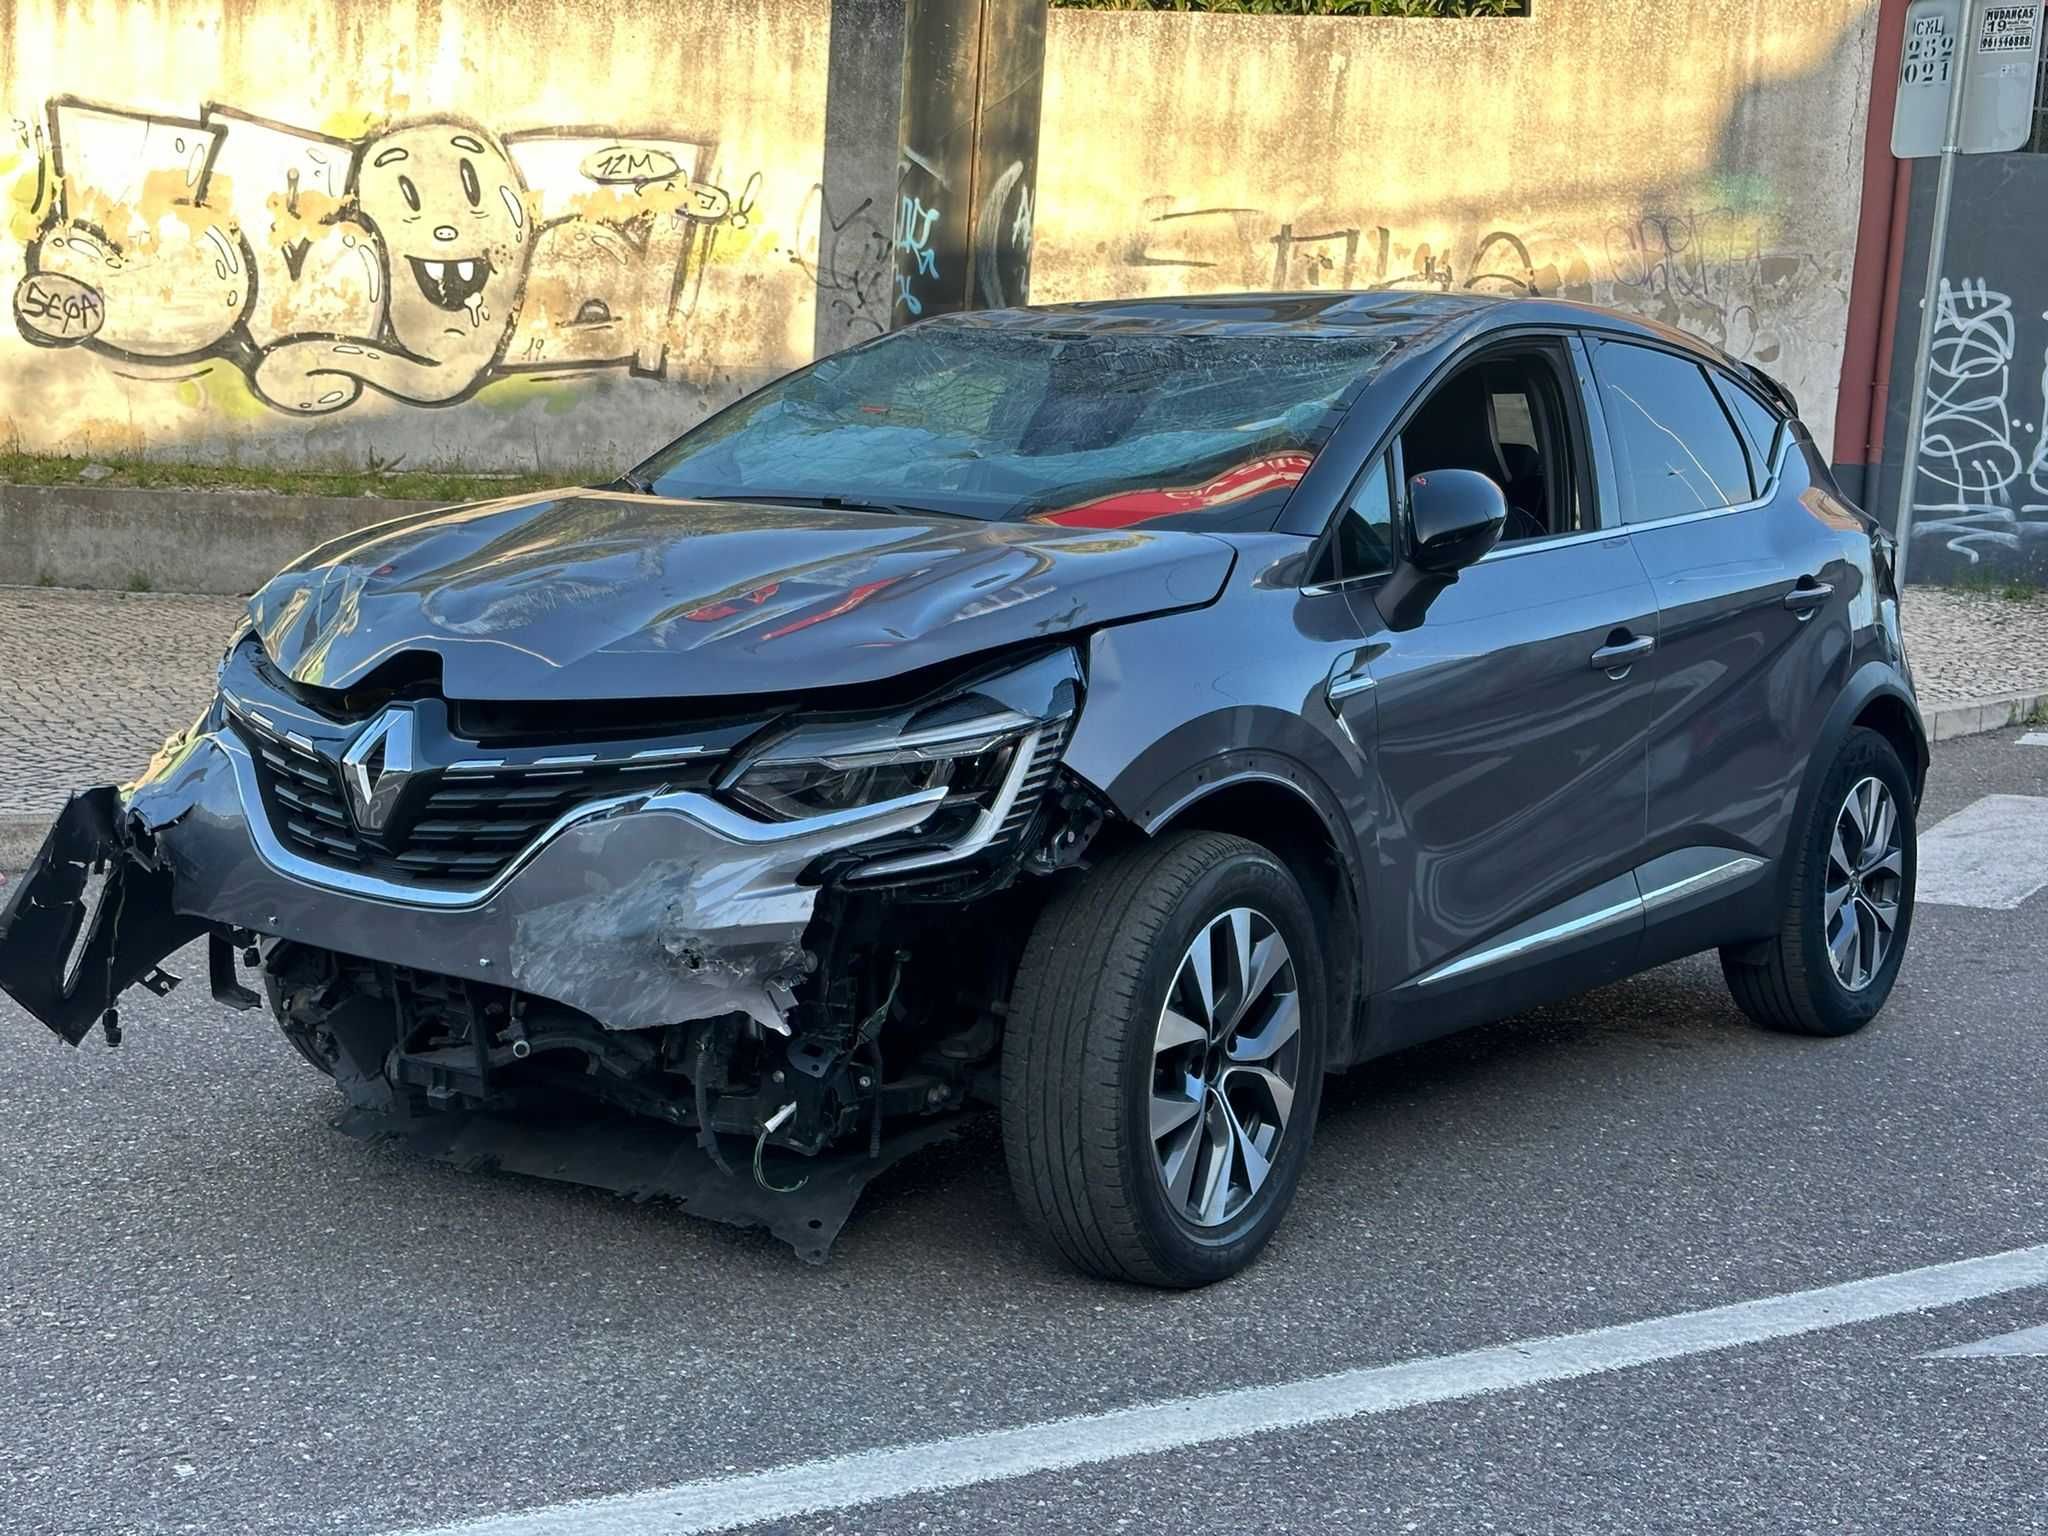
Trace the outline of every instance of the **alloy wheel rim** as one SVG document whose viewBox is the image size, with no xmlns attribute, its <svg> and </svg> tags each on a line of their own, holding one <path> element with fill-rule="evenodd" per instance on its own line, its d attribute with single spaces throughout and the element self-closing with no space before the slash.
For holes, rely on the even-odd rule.
<svg viewBox="0 0 2048 1536">
<path fill-rule="evenodd" d="M 1853 785 L 1839 810 L 1831 836 L 1823 898 L 1823 933 L 1837 981 L 1852 994 L 1867 989 L 1884 967 L 1894 945 L 1904 891 L 1902 825 L 1893 793 L 1879 778 L 1866 777 Z"/>
<path fill-rule="evenodd" d="M 1199 1228 L 1221 1226 L 1242 1212 L 1267 1182 L 1292 1116 L 1300 1067 L 1300 1000 L 1291 952 L 1272 922 L 1256 910 L 1240 907 L 1225 911 L 1205 925 L 1184 953 L 1160 1013 L 1155 1033 L 1150 1101 L 1150 1135 L 1156 1166 L 1174 1213 Z"/>
</svg>

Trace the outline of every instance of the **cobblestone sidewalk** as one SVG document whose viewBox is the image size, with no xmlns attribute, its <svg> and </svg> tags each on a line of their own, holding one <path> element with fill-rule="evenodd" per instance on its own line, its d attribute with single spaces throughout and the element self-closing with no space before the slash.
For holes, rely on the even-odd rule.
<svg viewBox="0 0 2048 1536">
<path fill-rule="evenodd" d="M 170 732 L 190 723 L 207 700 L 215 667 L 242 606 L 238 598 L 0 588 L 0 818 L 54 815 L 73 788 L 132 777 Z"/>
<path fill-rule="evenodd" d="M 215 665 L 241 607 L 235 598 L 0 588 L 0 823 L 45 819 L 59 809 L 72 788 L 123 779 L 137 772 L 166 735 L 189 722 L 206 702 Z M 1906 602 L 1907 638 L 1924 706 L 2048 690 L 2048 594 L 2026 600 L 1914 587 Z"/>
</svg>

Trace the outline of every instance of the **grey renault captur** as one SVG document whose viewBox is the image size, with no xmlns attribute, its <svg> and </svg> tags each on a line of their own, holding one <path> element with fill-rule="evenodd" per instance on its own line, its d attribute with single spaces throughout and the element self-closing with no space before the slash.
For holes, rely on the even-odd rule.
<svg viewBox="0 0 2048 1536">
<path fill-rule="evenodd" d="M 1060 1254 L 1096 1274 L 1182 1287 L 1229 1276 L 1262 1250 L 1297 1189 L 1327 1072 L 1702 950 L 1717 949 L 1736 1003 L 1770 1029 L 1839 1036 L 1866 1024 L 1893 988 L 1913 917 L 1916 809 L 1929 756 L 1900 636 L 1891 539 L 1843 496 L 1783 388 L 1680 332 L 1568 304 L 1408 292 L 1095 303 L 943 317 L 825 359 L 725 408 L 611 486 L 490 502 L 374 526 L 309 553 L 256 594 L 224 654 L 215 699 L 131 784 L 75 795 L 0 915 L 0 985 L 66 1040 L 120 1036 L 119 994 L 174 985 L 159 962 L 196 939 L 221 1002 L 267 1011 L 347 1098 L 339 1125 L 451 1160 L 667 1197 L 823 1256 L 867 1179 L 993 1105 L 1024 1214 Z"/>
</svg>

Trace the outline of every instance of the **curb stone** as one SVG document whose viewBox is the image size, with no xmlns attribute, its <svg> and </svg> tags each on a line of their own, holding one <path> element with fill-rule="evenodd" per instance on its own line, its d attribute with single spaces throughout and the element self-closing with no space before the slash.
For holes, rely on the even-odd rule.
<svg viewBox="0 0 2048 1536">
<path fill-rule="evenodd" d="M 1931 742 L 1996 731 L 2028 723 L 2048 712 L 2048 692 L 2032 692 L 1987 699 L 1949 702 L 1927 706 L 1923 714 Z M 37 851 L 55 813 L 44 816 L 0 816 L 0 874 L 13 875 L 25 870 Z M 4 901 L 5 887 L 0 884 L 0 901 Z"/>
<path fill-rule="evenodd" d="M 305 552 L 342 535 L 392 519 L 437 508 L 438 503 L 362 497 L 283 495 L 257 491 L 166 490 L 85 486 L 0 486 L 0 584 L 225 595 L 251 593 Z"/>
<path fill-rule="evenodd" d="M 1957 737 L 1996 731 L 2032 722 L 2048 708 L 2048 691 L 2032 691 L 1983 699 L 1946 702 L 1924 707 L 1923 715 L 1930 741 L 1937 742 Z"/>
</svg>

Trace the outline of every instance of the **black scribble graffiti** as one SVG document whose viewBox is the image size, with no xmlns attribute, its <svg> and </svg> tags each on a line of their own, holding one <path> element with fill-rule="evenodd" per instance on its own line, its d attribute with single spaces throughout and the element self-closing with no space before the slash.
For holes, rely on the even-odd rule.
<svg viewBox="0 0 2048 1536">
<path fill-rule="evenodd" d="M 1272 239 L 1275 251 L 1272 287 L 1279 290 L 1326 286 L 1350 289 L 1355 284 L 1361 233 L 1356 228 L 1313 234 L 1296 234 L 1292 223 L 1286 223 Z M 1341 261 L 1337 253 L 1341 246 Z"/>
<path fill-rule="evenodd" d="M 1172 267 L 1196 270 L 1219 270 L 1223 264 L 1219 259 L 1202 259 L 1188 254 L 1159 252 L 1150 248 L 1153 239 L 1171 239 L 1187 234 L 1192 221 L 1229 220 L 1232 227 L 1232 238 L 1239 248 L 1245 271 L 1251 269 L 1254 247 L 1253 227 L 1264 220 L 1263 210 L 1250 207 L 1210 207 L 1175 211 L 1172 197 L 1156 196 L 1145 199 L 1140 223 L 1126 238 L 1122 258 L 1124 265 L 1140 267 Z M 1192 232 L 1197 240 L 1214 231 L 1196 230 Z M 1147 226 L 1168 226 L 1162 230 L 1148 230 Z"/>
<path fill-rule="evenodd" d="M 56 190 L 28 248 L 14 312 L 23 337 L 42 346 L 77 346 L 134 365 L 225 359 L 241 369 L 255 395 L 280 412 L 313 416 L 347 408 L 369 390 L 418 406 L 457 403 L 497 375 L 519 369 L 613 367 L 660 378 L 694 300 L 703 262 L 721 228 L 747 228 L 761 181 L 756 172 L 736 198 L 711 180 L 715 140 L 578 127 L 502 134 L 457 116 L 423 116 L 348 141 L 209 103 L 196 119 L 169 118 L 61 96 L 49 102 L 48 160 Z"/>
<path fill-rule="evenodd" d="M 1770 366 L 1784 354 L 1786 339 L 1780 328 L 1781 317 L 1795 311 L 1804 295 L 1823 289 L 1827 275 L 1817 257 L 1808 253 L 1764 251 L 1753 231 L 1754 221 L 1728 208 L 1697 212 L 1650 212 L 1634 223 L 1609 230 L 1605 247 L 1618 292 L 1626 296 L 1626 307 L 1700 335 L 1733 354 Z"/>
<path fill-rule="evenodd" d="M 1527 246 L 1517 234 L 1497 229 L 1484 237 L 1475 252 L 1466 284 L 1467 289 L 1533 296 L 1539 292 L 1537 275 Z"/>
<path fill-rule="evenodd" d="M 850 337 L 880 334 L 887 329 L 893 256 L 892 239 L 873 215 L 874 198 L 865 198 L 844 216 L 836 215 L 823 185 L 814 185 L 802 211 L 799 227 L 806 230 L 816 226 L 816 260 L 807 259 L 800 249 L 789 256 L 814 284 L 830 313 L 839 319 Z"/>
<path fill-rule="evenodd" d="M 1838 263 L 1807 252 L 1766 247 L 1756 219 L 1722 207 L 1674 211 L 1653 209 L 1583 238 L 1573 231 L 1489 223 L 1446 240 L 1440 228 L 1418 237 L 1370 220 L 1342 221 L 1321 217 L 1310 227 L 1249 205 L 1179 208 L 1171 195 L 1142 198 L 1117 250 L 1123 266 L 1180 270 L 1191 289 L 1391 288 L 1555 297 L 1606 303 L 1691 330 L 1739 357 L 1770 367 L 1797 345 L 1822 355 L 1836 346 L 1846 279 Z"/>
</svg>

